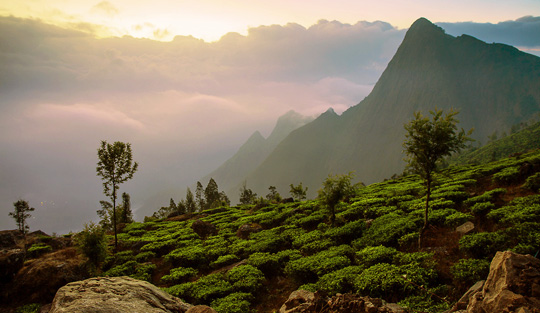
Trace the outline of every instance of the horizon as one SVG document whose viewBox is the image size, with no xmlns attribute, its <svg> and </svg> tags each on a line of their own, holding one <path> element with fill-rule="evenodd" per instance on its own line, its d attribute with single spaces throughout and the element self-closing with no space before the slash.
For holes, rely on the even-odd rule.
<svg viewBox="0 0 540 313">
<path fill-rule="evenodd" d="M 122 27 L 106 22 L 115 19 L 124 20 L 123 14 L 140 16 L 125 10 L 128 5 L 122 1 L 81 1 L 64 6 L 62 1 L 37 1 L 32 9 L 24 12 L 25 2 L 0 5 L 1 44 L 0 62 L 5 74 L 0 80 L 2 123 L 4 130 L 0 136 L 1 212 L 0 229 L 10 229 L 16 226 L 7 215 L 12 209 L 12 203 L 22 198 L 36 208 L 30 223 L 31 229 L 62 233 L 82 229 L 84 223 L 97 220 L 98 201 L 106 199 L 101 191 L 101 182 L 95 173 L 96 153 L 100 140 L 130 142 L 133 148 L 133 157 L 141 166 L 133 180 L 121 186 L 121 190 L 131 194 L 134 209 L 159 193 L 171 194 L 178 201 L 188 187 L 225 162 L 257 130 L 267 138 L 279 116 L 291 110 L 310 116 L 321 114 L 331 107 L 339 114 L 358 103 L 368 95 L 400 44 L 409 25 L 422 15 L 454 36 L 466 33 L 487 42 L 499 42 L 516 46 L 521 50 L 540 56 L 540 3 L 534 1 L 502 2 L 483 8 L 487 1 L 461 1 L 448 10 L 440 8 L 440 3 L 428 5 L 421 1 L 416 1 L 404 22 L 389 14 L 387 20 L 378 5 L 359 14 L 359 20 L 339 12 L 354 13 L 356 9 L 344 5 L 324 6 L 330 2 L 319 1 L 302 16 L 279 15 L 286 6 L 280 2 L 260 24 L 241 23 L 229 29 L 220 24 L 215 25 L 214 35 L 201 33 L 195 36 L 158 24 L 159 14 L 147 8 L 148 14 L 128 21 Z M 121 37 L 107 37 L 95 30 L 104 29 L 129 29 L 151 23 L 142 39 L 130 37 L 139 33 L 116 33 Z M 203 22 L 213 17 L 200 8 Z M 293 4 L 294 13 L 309 7 Z M 408 26 L 403 26 L 414 13 L 418 15 Z M 79 12 L 86 12 L 101 19 L 96 21 Z M 174 7 L 161 6 L 164 11 L 174 11 Z M 422 13 L 439 12 L 434 18 Z M 163 205 L 168 205 L 169 197 L 163 197 Z M 459 15 L 467 3 L 470 9 Z"/>
</svg>

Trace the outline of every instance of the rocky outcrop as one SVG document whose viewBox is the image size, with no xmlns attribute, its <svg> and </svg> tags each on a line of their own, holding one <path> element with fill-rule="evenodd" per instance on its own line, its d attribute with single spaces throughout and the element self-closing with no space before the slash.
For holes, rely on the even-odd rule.
<svg viewBox="0 0 540 313">
<path fill-rule="evenodd" d="M 77 256 L 75 248 L 69 248 L 51 253 L 37 259 L 27 261 L 21 269 L 17 273 L 9 285 L 9 288 L 1 288 L 0 297 L 1 302 L 6 303 L 17 303 L 21 302 L 32 303 L 44 303 L 51 302 L 59 288 L 70 282 L 80 280 L 86 278 L 86 272 L 82 266 L 83 260 Z"/>
<path fill-rule="evenodd" d="M 332 297 L 327 297 L 319 292 L 315 293 L 304 290 L 298 290 L 291 293 L 288 299 L 279 310 L 279 313 L 314 313 L 323 311 L 329 313 L 347 313 L 351 312 L 364 313 L 404 313 L 405 311 L 402 307 L 396 304 L 389 304 L 380 299 L 361 296 L 357 294 L 338 294 Z"/>
<path fill-rule="evenodd" d="M 99 277 L 70 283 L 58 290 L 49 313 L 66 313 L 70 312 L 91 313 L 128 312 L 135 313 L 139 312 L 158 313 L 184 313 L 193 306 L 183 302 L 179 299 L 166 293 L 157 287 L 145 281 L 138 280 L 128 277 Z"/>
<path fill-rule="evenodd" d="M 3 283 L 11 281 L 18 271 L 23 267 L 24 263 L 25 255 L 24 250 L 20 249 L 11 249 L 9 250 L 0 250 L 0 283 Z"/>
<path fill-rule="evenodd" d="M 497 252 L 491 263 L 490 272 L 486 281 L 477 283 L 452 309 L 446 312 L 475 313 L 500 312 L 535 313 L 540 313 L 540 260 L 528 255 L 522 255 L 508 251 L 503 252 Z"/>
<path fill-rule="evenodd" d="M 191 226 L 194 232 L 198 234 L 201 238 L 205 238 L 211 235 L 216 235 L 218 232 L 217 227 L 214 225 L 212 223 L 200 220 L 197 220 L 193 222 L 192 226 Z"/>
<path fill-rule="evenodd" d="M 259 232 L 262 230 L 262 226 L 258 224 L 253 223 L 251 224 L 245 224 L 239 227 L 237 231 L 236 236 L 242 239 L 248 239 L 250 235 L 250 234 L 254 233 Z"/>
<path fill-rule="evenodd" d="M 203 305 L 197 305 L 199 306 L 190 307 L 192 308 L 188 309 L 186 313 L 217 313 L 213 308 Z"/>
</svg>

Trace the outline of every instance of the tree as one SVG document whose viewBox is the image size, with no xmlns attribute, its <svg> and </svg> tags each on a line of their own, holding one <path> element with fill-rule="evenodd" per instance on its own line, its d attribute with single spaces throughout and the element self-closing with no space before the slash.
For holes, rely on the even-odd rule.
<svg viewBox="0 0 540 313">
<path fill-rule="evenodd" d="M 304 189 L 301 182 L 299 185 L 295 186 L 292 184 L 290 184 L 290 193 L 293 198 L 298 201 L 302 201 L 302 200 L 306 199 L 306 194 L 308 189 L 307 187 Z"/>
<path fill-rule="evenodd" d="M 457 125 L 459 122 L 455 117 L 459 112 L 452 109 L 443 116 L 443 110 L 429 111 L 433 118 L 425 117 L 419 112 L 414 113 L 414 119 L 405 125 L 406 135 L 406 139 L 403 145 L 405 149 L 407 166 L 412 172 L 418 174 L 424 181 L 426 188 L 426 197 L 424 217 L 424 225 L 419 234 L 419 249 L 421 249 L 422 237 L 428 226 L 428 220 L 429 204 L 434 174 L 438 168 L 439 163 L 446 157 L 465 148 L 466 142 L 473 140 L 468 137 L 472 132 L 472 129 L 466 133 L 463 128 L 458 131 Z"/>
<path fill-rule="evenodd" d="M 92 266 L 92 272 L 99 270 L 99 265 L 106 259 L 107 255 L 107 242 L 106 238 L 105 233 L 102 227 L 93 223 L 89 224 L 85 224 L 84 230 L 77 234 L 75 238 L 78 249 L 86 256 L 88 260 L 88 264 Z"/>
<path fill-rule="evenodd" d="M 19 231 L 26 235 L 29 229 L 29 227 L 26 221 L 31 215 L 31 214 L 27 212 L 31 212 L 35 210 L 35 208 L 30 207 L 27 201 L 21 199 L 13 203 L 15 208 L 13 212 L 9 212 L 9 216 L 11 216 L 15 221 L 17 225 Z"/>
<path fill-rule="evenodd" d="M 240 204 L 246 205 L 249 204 L 253 204 L 255 201 L 257 196 L 258 195 L 251 190 L 252 189 L 247 188 L 247 184 L 248 183 L 244 182 L 242 187 L 240 190 L 240 195 L 239 193 L 240 199 L 239 198 Z"/>
<path fill-rule="evenodd" d="M 270 201 L 281 201 L 281 195 L 277 192 L 277 188 L 274 186 L 269 186 L 269 192 L 266 196 L 266 200 L 267 199 Z"/>
<path fill-rule="evenodd" d="M 105 141 L 101 141 L 101 146 L 98 150 L 98 160 L 96 171 L 103 181 L 104 194 L 112 200 L 113 214 L 113 227 L 115 238 L 115 249 L 117 248 L 116 207 L 117 192 L 120 184 L 121 184 L 132 178 L 138 167 L 138 162 L 133 162 L 131 146 L 129 143 L 117 142 L 110 144 Z"/>
<path fill-rule="evenodd" d="M 335 208 L 338 203 L 351 197 L 355 195 L 355 189 L 351 182 L 353 177 L 352 173 L 345 175 L 338 175 L 334 176 L 330 175 L 328 177 L 323 183 L 323 188 L 318 191 L 318 197 L 321 202 L 328 210 L 330 214 L 331 225 L 334 226 L 335 224 Z"/>
<path fill-rule="evenodd" d="M 186 212 L 189 213 L 194 213 L 196 210 L 197 205 L 194 199 L 193 193 L 192 192 L 189 187 L 187 189 L 185 202 Z"/>
<path fill-rule="evenodd" d="M 220 201 L 222 206 L 226 206 L 229 207 L 230 205 L 230 200 L 229 198 L 224 191 L 223 191 L 219 193 L 220 197 Z"/>
<path fill-rule="evenodd" d="M 206 204 L 204 196 L 204 189 L 202 185 L 199 181 L 197 181 L 195 197 L 195 201 L 197 206 L 198 211 L 202 211 L 205 207 Z"/>
<path fill-rule="evenodd" d="M 123 223 L 132 223 L 133 221 L 133 214 L 131 208 L 130 195 L 127 193 L 125 191 L 122 195 L 121 216 L 120 222 Z"/>
<path fill-rule="evenodd" d="M 113 224 L 112 220 L 113 218 L 112 205 L 111 203 L 107 201 L 102 200 L 100 201 L 101 209 L 96 211 L 98 212 L 97 213 L 101 220 L 100 219 L 99 225 L 101 226 L 103 230 L 112 230 L 112 226 Z"/>
<path fill-rule="evenodd" d="M 213 178 L 211 178 L 207 186 L 204 191 L 205 198 L 206 200 L 206 204 L 205 208 L 208 209 L 217 207 L 221 205 L 219 189 L 217 184 Z"/>
</svg>

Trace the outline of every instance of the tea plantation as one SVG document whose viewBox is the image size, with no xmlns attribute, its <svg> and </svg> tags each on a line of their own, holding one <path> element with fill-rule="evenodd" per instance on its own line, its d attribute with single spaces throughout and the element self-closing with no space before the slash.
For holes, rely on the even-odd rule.
<svg viewBox="0 0 540 313">
<path fill-rule="evenodd" d="M 254 206 L 221 207 L 171 219 L 128 224 L 118 236 L 121 251 L 106 260 L 102 274 L 112 276 L 128 275 L 135 278 L 147 280 L 161 287 L 169 293 L 193 304 L 207 304 L 221 313 L 244 312 L 276 312 L 292 291 L 301 288 L 331 294 L 353 292 L 399 303 L 413 312 L 441 312 L 448 308 L 475 282 L 487 276 L 490 262 L 496 251 L 509 249 L 521 253 L 536 254 L 540 246 L 540 151 L 532 152 L 486 164 L 450 167 L 437 174 L 429 214 L 430 229 L 426 233 L 425 245 L 418 251 L 418 232 L 423 224 L 424 188 L 418 176 L 411 175 L 359 188 L 354 197 L 336 207 L 336 226 L 331 228 L 328 211 L 316 200 L 285 203 L 265 203 Z M 200 237 L 191 226 L 197 220 L 213 224 L 217 231 Z M 242 225 L 251 225 L 259 231 L 251 233 L 244 239 L 236 233 Z M 456 227 L 470 221 L 474 224 L 474 230 L 465 234 L 456 231 Z"/>
</svg>

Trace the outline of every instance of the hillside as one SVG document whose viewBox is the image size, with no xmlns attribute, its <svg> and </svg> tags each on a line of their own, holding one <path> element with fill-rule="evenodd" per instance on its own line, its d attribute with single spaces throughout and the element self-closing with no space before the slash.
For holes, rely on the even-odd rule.
<svg viewBox="0 0 540 313">
<path fill-rule="evenodd" d="M 318 200 L 287 203 L 264 203 L 256 206 L 222 207 L 195 214 L 126 225 L 119 235 L 120 251 L 108 257 L 103 265 L 101 275 L 116 276 L 126 275 L 147 280 L 190 303 L 211 305 L 220 313 L 247 312 L 250 308 L 260 312 L 273 312 L 279 309 L 291 292 L 299 288 L 324 291 L 330 294 L 353 292 L 396 302 L 414 312 L 443 312 L 475 282 L 486 277 L 490 261 L 496 251 L 511 249 L 520 253 L 535 254 L 540 246 L 540 150 L 486 164 L 451 167 L 437 175 L 430 215 L 430 227 L 422 251 L 417 250 L 417 235 L 422 223 L 424 192 L 421 180 L 415 175 L 369 185 L 356 190 L 355 196 L 338 206 L 336 227 L 330 227 L 327 212 Z M 28 281 L 34 265 L 45 259 L 55 269 L 59 263 L 50 260 L 56 256 L 79 258 L 73 248 L 58 245 L 37 249 L 59 240 L 41 234 L 32 257 L 10 282 L 2 285 L 1 302 L 21 305 L 27 301 L 46 303 L 51 298 L 32 296 L 43 291 L 40 285 L 17 285 L 22 281 Z M 42 270 L 41 281 L 48 281 L 47 274 L 58 275 L 55 271 Z M 459 227 L 467 222 L 472 222 L 472 228 Z M 24 286 L 25 298 L 19 295 Z M 329 123 L 335 117 L 329 113 Z"/>
<path fill-rule="evenodd" d="M 460 126 L 466 129 L 474 128 L 473 138 L 485 142 L 488 136 L 497 131 L 510 130 L 511 126 L 527 120 L 540 109 L 540 58 L 521 52 L 513 47 L 502 44 L 488 44 L 467 35 L 456 37 L 448 35 L 440 28 L 422 17 L 412 25 L 395 55 L 368 97 L 339 116 L 332 112 L 326 112 L 314 121 L 294 131 L 279 144 L 258 168 L 245 177 L 249 187 L 263 195 L 270 185 L 277 186 L 280 193 L 287 194 L 289 184 L 302 182 L 308 188 L 308 197 L 313 197 L 327 174 L 340 174 L 354 171 L 358 180 L 370 184 L 403 172 L 402 143 L 404 139 L 403 125 L 413 117 L 414 112 L 420 110 L 426 112 L 435 108 L 447 110 L 454 107 L 461 112 L 458 117 L 461 122 Z"/>
</svg>

